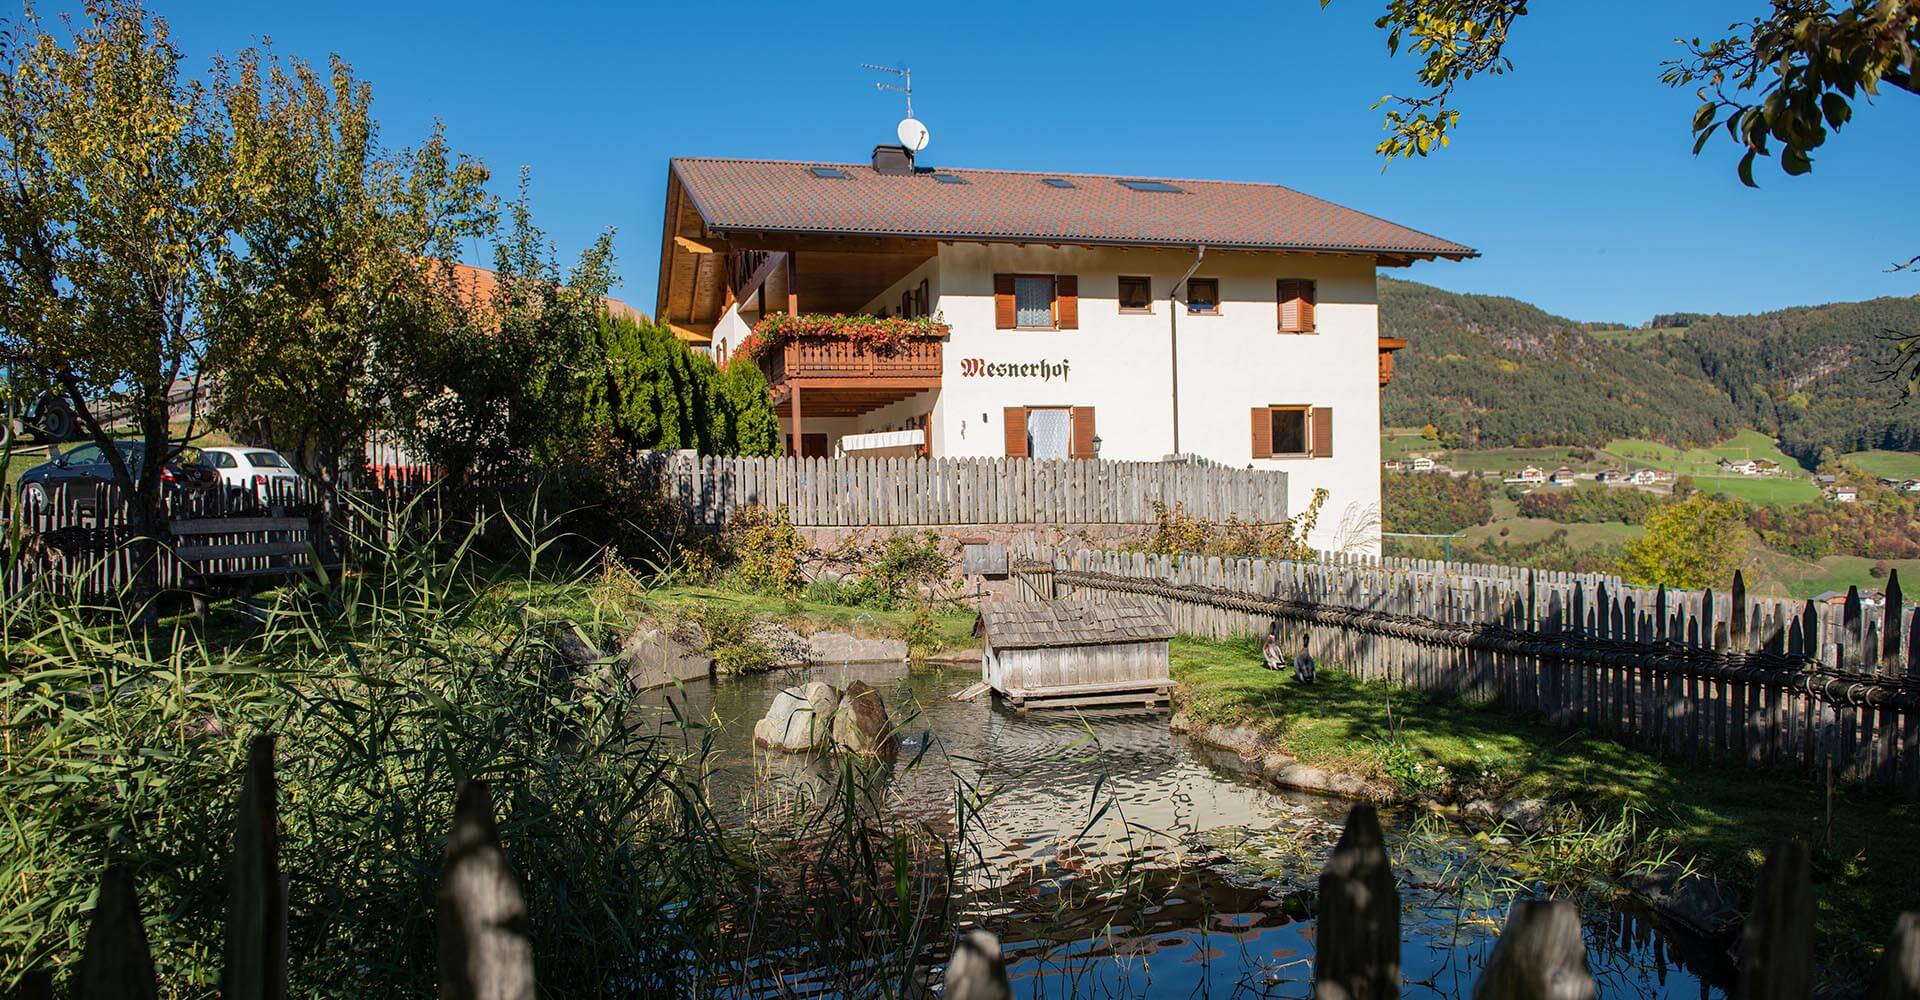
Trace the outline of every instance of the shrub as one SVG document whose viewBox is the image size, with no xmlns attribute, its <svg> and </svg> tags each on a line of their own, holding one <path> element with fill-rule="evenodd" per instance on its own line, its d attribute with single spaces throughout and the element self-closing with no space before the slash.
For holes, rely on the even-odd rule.
<svg viewBox="0 0 1920 1000">
<path fill-rule="evenodd" d="M 1123 544 L 1122 548 L 1162 555 L 1199 554 L 1297 560 L 1313 558 L 1314 553 L 1306 539 L 1314 529 L 1328 494 L 1326 489 L 1318 488 L 1306 510 L 1279 524 L 1255 524 L 1232 517 L 1220 524 L 1187 515 L 1179 502 L 1170 507 L 1157 501 L 1154 505 L 1156 523 L 1149 535 Z"/>
<path fill-rule="evenodd" d="M 808 549 L 795 528 L 785 507 L 770 510 L 756 503 L 740 507 L 729 521 L 724 534 L 724 549 L 733 574 L 740 586 L 752 591 L 786 597 L 797 596 L 804 583 L 802 564 Z"/>
<path fill-rule="evenodd" d="M 892 610 L 918 600 L 922 591 L 944 582 L 950 567 L 948 559 L 940 550 L 940 537 L 934 531 L 919 533 L 899 533 L 890 538 L 878 555 L 865 566 L 857 580 L 842 587 L 843 602 L 887 610 Z"/>
<path fill-rule="evenodd" d="M 1684 501 L 1665 505 L 1648 515 L 1646 535 L 1627 542 L 1619 567 L 1622 575 L 1637 583 L 1693 589 L 1726 586 L 1743 559 L 1747 548 L 1746 507 L 1737 500 L 1718 500 L 1700 493 Z"/>
</svg>

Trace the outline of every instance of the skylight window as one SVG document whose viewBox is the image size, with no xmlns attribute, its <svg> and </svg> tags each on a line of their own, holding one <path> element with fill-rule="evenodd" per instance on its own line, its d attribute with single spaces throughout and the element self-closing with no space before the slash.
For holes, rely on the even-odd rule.
<svg viewBox="0 0 1920 1000">
<path fill-rule="evenodd" d="M 848 175 L 839 168 L 823 166 L 808 167 L 808 172 L 817 178 L 828 179 L 846 179 Z"/>
<path fill-rule="evenodd" d="M 965 179 L 957 175 L 946 173 L 936 173 L 932 175 L 935 180 L 944 184 L 964 184 L 968 183 Z"/>
<path fill-rule="evenodd" d="M 1164 193 L 1181 193 L 1181 189 L 1163 181 L 1122 179 L 1117 183 L 1133 191 Z"/>
<path fill-rule="evenodd" d="M 1062 189 L 1072 189 L 1077 186 L 1071 181 L 1064 178 L 1052 177 L 1043 178 L 1042 183 L 1050 187 Z"/>
</svg>

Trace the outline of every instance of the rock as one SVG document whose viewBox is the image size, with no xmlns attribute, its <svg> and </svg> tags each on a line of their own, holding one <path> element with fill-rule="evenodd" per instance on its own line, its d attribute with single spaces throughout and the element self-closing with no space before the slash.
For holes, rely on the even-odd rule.
<svg viewBox="0 0 1920 1000">
<path fill-rule="evenodd" d="M 1530 798 L 1506 801 L 1499 805 L 1499 815 L 1501 820 L 1524 832 L 1531 834 L 1543 832 L 1549 827 L 1552 816 L 1551 806 L 1543 800 Z"/>
<path fill-rule="evenodd" d="M 784 667 L 805 665 L 811 661 L 811 647 L 807 639 L 791 629 L 770 619 L 757 619 L 748 629 L 748 638 L 770 650 L 774 667 Z"/>
<path fill-rule="evenodd" d="M 832 719 L 831 732 L 833 743 L 843 751 L 865 755 L 887 755 L 894 750 L 892 727 L 882 695 L 864 681 L 856 679 L 850 683 L 841 697 L 838 708 Z"/>
<path fill-rule="evenodd" d="M 866 639 L 839 632 L 818 632 L 809 637 L 810 659 L 817 663 L 871 662 L 902 662 L 908 658 L 908 645 L 900 639 Z"/>
<path fill-rule="evenodd" d="M 977 664 L 981 662 L 983 651 L 980 647 L 973 647 L 949 650 L 945 650 L 929 653 L 925 658 L 928 662 L 944 664 Z"/>
<path fill-rule="evenodd" d="M 791 753 L 809 753 L 823 751 L 830 735 L 831 722 L 839 702 L 838 694 L 831 686 L 821 682 L 811 682 L 803 688 L 786 688 L 777 693 L 765 716 L 754 724 L 755 746 Z"/>
<path fill-rule="evenodd" d="M 1707 876 L 1681 877 L 1681 873 L 1673 869 L 1664 869 L 1648 874 L 1628 876 L 1622 880 L 1625 887 L 1657 910 L 1700 936 L 1714 940 L 1730 940 L 1742 925 L 1745 907 L 1744 895 L 1738 887 Z"/>
<path fill-rule="evenodd" d="M 1311 766 L 1289 761 L 1276 767 L 1265 768 L 1264 773 L 1268 780 L 1282 787 L 1362 800 L 1389 801 L 1394 797 L 1390 792 L 1363 779 L 1348 775 L 1333 773 Z"/>
<path fill-rule="evenodd" d="M 629 681 L 636 689 L 643 690 L 697 680 L 711 678 L 714 668 L 713 659 L 698 647 L 691 647 L 664 634 L 660 628 L 636 630 L 624 641 L 618 655 L 618 661 L 625 669 Z"/>
<path fill-rule="evenodd" d="M 1464 818 L 1490 826 L 1498 824 L 1500 818 L 1499 806 L 1491 800 L 1485 799 L 1475 799 L 1465 804 L 1461 810 Z"/>
</svg>

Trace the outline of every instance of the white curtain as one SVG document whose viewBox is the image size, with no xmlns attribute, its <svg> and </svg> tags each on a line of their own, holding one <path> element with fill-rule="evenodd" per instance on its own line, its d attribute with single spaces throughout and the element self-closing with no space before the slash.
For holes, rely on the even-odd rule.
<svg viewBox="0 0 1920 1000">
<path fill-rule="evenodd" d="M 1016 326 L 1021 327 L 1050 328 L 1054 323 L 1053 309 L 1054 291 L 1054 280 L 1047 276 L 1017 276 L 1015 282 Z"/>
<path fill-rule="evenodd" d="M 1071 430 L 1070 412 L 1065 409 L 1033 409 L 1028 413 L 1028 428 L 1031 457 L 1035 459 L 1054 459 L 1063 460 L 1069 457 Z"/>
</svg>

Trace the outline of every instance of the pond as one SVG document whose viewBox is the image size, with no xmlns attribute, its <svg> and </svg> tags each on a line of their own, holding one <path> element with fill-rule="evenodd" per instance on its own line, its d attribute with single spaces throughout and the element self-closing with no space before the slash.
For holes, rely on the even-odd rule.
<svg viewBox="0 0 1920 1000">
<path fill-rule="evenodd" d="M 978 679 L 978 669 L 898 664 L 854 664 L 797 669 L 656 693 L 686 715 L 716 722 L 709 786 L 712 801 L 730 823 L 745 823 L 828 789 L 832 776 L 821 764 L 753 749 L 750 731 L 780 688 L 819 679 L 840 686 L 858 677 L 880 690 L 901 733 L 888 806 L 963 831 L 970 859 L 962 919 L 1000 934 L 1017 996 L 1298 997 L 1310 995 L 1315 926 L 1309 915 L 1313 888 L 1350 803 L 1274 789 L 1236 769 L 1239 761 L 1170 732 L 1165 714 L 1014 713 L 989 701 L 956 702 L 948 696 Z M 1389 810 L 1381 815 L 1401 894 L 1405 997 L 1466 997 L 1489 955 L 1511 891 L 1527 880 L 1468 833 L 1427 816 Z M 1728 962 L 1702 943 L 1664 932 L 1641 912 L 1589 898 L 1583 902 L 1590 964 L 1604 996 L 1721 996 Z M 955 823 L 956 802 L 972 808 L 969 822 Z"/>
</svg>

